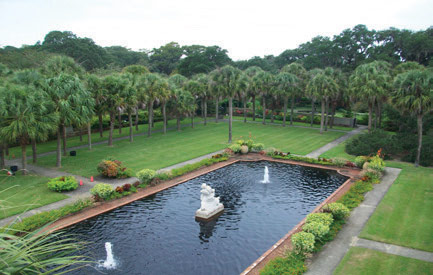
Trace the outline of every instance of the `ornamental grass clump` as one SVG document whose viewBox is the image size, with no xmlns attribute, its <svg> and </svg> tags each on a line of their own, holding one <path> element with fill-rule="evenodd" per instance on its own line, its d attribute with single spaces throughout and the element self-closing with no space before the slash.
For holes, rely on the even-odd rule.
<svg viewBox="0 0 433 275">
<path fill-rule="evenodd" d="M 308 214 L 306 218 L 306 223 L 317 222 L 321 223 L 327 226 L 329 226 L 332 224 L 333 220 L 332 214 L 328 213 L 311 213 L 313 214 Z"/>
<path fill-rule="evenodd" d="M 322 240 L 326 234 L 328 234 L 330 230 L 329 226 L 319 222 L 312 222 L 305 224 L 303 227 L 303 231 L 310 233 L 314 235 L 316 240 L 317 239 Z"/>
<path fill-rule="evenodd" d="M 91 194 L 96 197 L 97 201 L 99 199 L 106 200 L 110 199 L 112 194 L 114 193 L 114 190 L 112 186 L 108 184 L 103 183 L 99 183 L 95 185 L 90 191 Z"/>
<path fill-rule="evenodd" d="M 74 190 L 78 188 L 78 183 L 74 176 L 62 176 L 60 177 L 54 178 L 50 180 L 47 184 L 47 186 L 50 190 L 58 192 L 70 191 Z"/>
<path fill-rule="evenodd" d="M 300 254 L 310 253 L 313 252 L 314 248 L 315 238 L 313 234 L 305 232 L 301 232 L 293 234 L 291 238 L 295 253 Z"/>
<path fill-rule="evenodd" d="M 324 212 L 331 213 L 334 219 L 337 220 L 342 220 L 349 216 L 350 212 L 350 210 L 344 205 L 340 203 L 331 203 L 324 206 L 323 209 Z"/>
<path fill-rule="evenodd" d="M 334 157 L 336 158 L 332 158 L 332 162 L 335 166 L 340 167 L 342 167 L 346 165 L 347 161 L 346 159 L 338 157 Z"/>
</svg>

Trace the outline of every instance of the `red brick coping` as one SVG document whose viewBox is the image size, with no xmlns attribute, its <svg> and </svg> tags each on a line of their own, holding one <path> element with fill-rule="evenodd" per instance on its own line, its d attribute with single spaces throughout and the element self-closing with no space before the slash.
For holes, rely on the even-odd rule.
<svg viewBox="0 0 433 275">
<path fill-rule="evenodd" d="M 93 207 L 85 209 L 82 211 L 60 219 L 49 226 L 44 230 L 51 231 L 60 230 L 83 221 L 125 205 L 185 182 L 202 175 L 240 161 L 264 161 L 262 160 L 305 166 L 319 168 L 323 169 L 334 170 L 343 175 L 350 178 L 345 182 L 333 193 L 312 211 L 312 213 L 320 212 L 321 208 L 326 204 L 337 200 L 348 191 L 355 180 L 359 176 L 360 170 L 351 168 L 341 168 L 291 161 L 292 160 L 276 159 L 258 154 L 250 153 L 251 154 L 235 156 L 225 161 L 221 162 L 205 167 L 196 170 L 178 177 L 161 183 L 155 186 L 150 186 L 143 189 L 138 189 L 138 192 L 118 199 L 102 203 L 98 203 Z M 291 248 L 291 235 L 300 231 L 305 222 L 305 218 L 246 269 L 240 274 L 259 274 L 259 270 L 264 267 L 267 262 L 276 257 L 284 255 L 287 249 Z"/>
</svg>

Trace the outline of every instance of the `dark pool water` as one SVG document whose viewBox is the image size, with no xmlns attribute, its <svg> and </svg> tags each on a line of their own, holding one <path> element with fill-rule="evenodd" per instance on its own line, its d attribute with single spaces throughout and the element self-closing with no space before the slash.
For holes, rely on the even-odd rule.
<svg viewBox="0 0 433 275">
<path fill-rule="evenodd" d="M 293 165 L 269 162 L 240 162 L 220 169 L 161 192 L 152 196 L 132 203 L 78 224 L 68 229 L 70 233 L 79 234 L 80 238 L 91 242 L 86 251 L 96 258 L 102 260 L 106 258 L 104 242 L 112 242 L 114 257 L 118 264 L 118 268 L 114 270 L 97 270 L 90 268 L 80 270 L 75 274 L 100 274 L 100 271 L 110 274 L 239 274 L 305 217 L 310 212 L 344 182 L 347 178 L 332 171 Z M 195 222 L 194 213 L 200 206 L 200 187 L 202 183 L 210 184 L 225 207 L 224 213 L 216 220 L 206 223 Z M 269 168 L 270 183 L 266 184 L 260 182 L 263 178 L 265 165 Z"/>
</svg>

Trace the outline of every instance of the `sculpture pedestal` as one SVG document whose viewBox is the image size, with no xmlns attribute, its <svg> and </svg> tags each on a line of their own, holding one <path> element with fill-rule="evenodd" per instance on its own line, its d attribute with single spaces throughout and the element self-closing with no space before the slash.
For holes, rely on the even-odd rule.
<svg viewBox="0 0 433 275">
<path fill-rule="evenodd" d="M 195 214 L 195 216 L 196 220 L 201 221 L 208 221 L 219 216 L 223 213 L 224 209 L 224 206 L 220 203 L 217 208 L 216 208 L 212 210 L 204 210 L 198 209 Z"/>
</svg>

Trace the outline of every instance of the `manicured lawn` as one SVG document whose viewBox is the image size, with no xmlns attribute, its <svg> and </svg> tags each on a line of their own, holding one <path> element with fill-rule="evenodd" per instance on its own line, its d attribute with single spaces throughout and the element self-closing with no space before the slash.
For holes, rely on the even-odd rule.
<svg viewBox="0 0 433 275">
<path fill-rule="evenodd" d="M 346 142 L 349 140 L 346 140 L 335 147 L 320 155 L 320 157 L 326 158 L 328 159 L 336 157 L 341 157 L 346 159 L 352 161 L 357 157 L 353 155 L 351 155 L 345 152 L 345 148 Z"/>
<path fill-rule="evenodd" d="M 341 126 L 333 126 L 332 130 L 333 129 L 336 130 L 349 131 L 353 130 L 353 128 Z M 293 125 L 298 126 L 310 127 L 310 123 L 297 122 L 293 122 Z M 243 121 L 244 117 L 242 116 L 234 116 L 234 119 Z M 274 120 L 274 123 L 278 124 L 282 124 L 284 122 L 281 120 Z M 290 117 L 288 116 L 287 118 L 286 125 L 289 126 L 290 122 Z M 313 128 L 317 128 L 320 129 L 320 125 L 316 124 L 313 124 Z M 263 121 L 262 118 L 256 118 L 256 122 L 260 122 L 261 123 Z M 247 121 L 252 121 L 252 117 L 247 117 Z M 269 123 L 271 122 L 271 119 L 266 119 L 266 122 Z"/>
<path fill-rule="evenodd" d="M 0 178 L 0 219 L 17 214 L 48 204 L 67 198 L 67 196 L 63 194 L 51 191 L 45 186 L 49 178 L 36 175 L 30 175 L 24 176 L 20 175 L 12 176 L 7 176 L 1 173 Z"/>
<path fill-rule="evenodd" d="M 433 252 L 433 220 L 432 216 L 433 204 L 433 168 L 420 167 L 416 168 L 412 164 L 400 162 L 389 161 L 386 166 L 390 166 L 403 169 L 397 179 L 391 187 L 362 231 L 360 236 L 364 238 L 418 249 Z"/>
<path fill-rule="evenodd" d="M 185 128 L 180 132 L 171 131 L 166 134 L 156 133 L 149 138 L 144 136 L 136 137 L 132 145 L 128 140 L 116 141 L 111 148 L 105 145 L 95 146 L 93 150 L 81 149 L 77 151 L 77 157 L 63 157 L 61 170 L 88 177 L 97 174 L 96 169 L 97 164 L 106 157 L 111 156 L 124 162 L 127 167 L 131 168 L 136 172 L 144 168 L 159 169 L 209 153 L 214 152 L 227 147 L 228 131 L 228 124 L 221 123 L 210 123 L 206 126 L 202 125 L 196 125 L 195 129 Z M 273 125 L 265 125 L 249 123 L 233 122 L 233 139 L 246 139 L 250 136 L 257 142 L 265 143 L 265 147 L 274 147 L 285 152 L 289 151 L 296 154 L 304 155 L 343 135 L 343 132 L 327 132 L 322 135 L 315 129 L 311 129 L 292 127 L 284 127 Z M 38 165 L 53 167 L 55 163 L 55 155 L 39 158 Z"/>
<path fill-rule="evenodd" d="M 385 253 L 373 250 L 357 247 L 352 247 L 340 263 L 334 272 L 335 275 L 354 275 L 379 274 L 383 275 L 408 274 L 433 274 L 433 263 L 423 261 Z"/>
<path fill-rule="evenodd" d="M 37 144 L 37 153 L 39 154 L 56 150 L 57 142 L 56 140 L 52 140 L 47 142 Z M 87 133 L 82 137 L 84 141 L 80 141 L 79 136 L 71 137 L 67 139 L 67 148 L 83 145 L 87 145 Z M 109 132 L 105 130 L 103 136 L 101 139 L 99 132 L 91 134 L 92 142 L 107 141 Z M 120 135 L 118 129 L 115 129 L 113 133 L 113 138 L 129 136 L 129 127 L 122 127 L 122 132 Z M 21 147 L 14 147 L 9 149 L 9 160 L 14 156 L 20 159 L 21 155 Z M 134 134 L 147 133 L 148 126 L 147 124 L 138 125 L 140 130 L 136 131 L 134 126 Z M 154 126 L 153 131 L 157 131 L 162 130 L 163 126 L 162 122 L 156 122 Z M 176 127 L 176 120 L 168 120 L 168 128 Z M 27 145 L 27 155 L 32 156 L 31 145 Z M 183 126 L 190 124 L 190 119 L 186 119 L 181 122 Z M 198 117 L 194 119 L 194 122 L 198 122 L 203 120 Z"/>
</svg>

